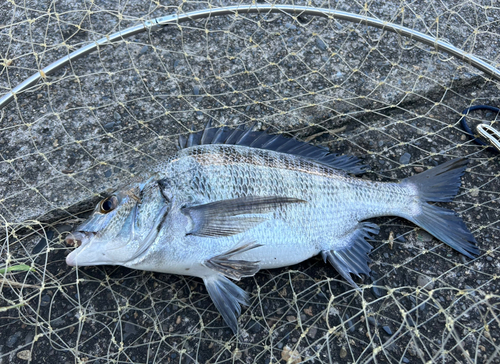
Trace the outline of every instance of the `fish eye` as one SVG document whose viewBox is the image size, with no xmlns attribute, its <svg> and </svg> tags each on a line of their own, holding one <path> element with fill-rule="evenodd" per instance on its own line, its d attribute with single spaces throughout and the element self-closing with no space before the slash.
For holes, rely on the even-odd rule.
<svg viewBox="0 0 500 364">
<path fill-rule="evenodd" d="M 105 214 L 113 210 L 117 207 L 118 203 L 118 198 L 114 195 L 105 199 L 100 202 L 100 212 Z"/>
</svg>

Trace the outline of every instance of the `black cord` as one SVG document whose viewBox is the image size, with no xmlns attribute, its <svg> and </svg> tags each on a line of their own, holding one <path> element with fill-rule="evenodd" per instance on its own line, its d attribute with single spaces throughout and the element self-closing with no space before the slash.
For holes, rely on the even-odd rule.
<svg viewBox="0 0 500 364">
<path fill-rule="evenodd" d="M 482 140 L 478 138 L 476 138 L 474 133 L 469 126 L 467 122 L 466 116 L 472 111 L 479 110 L 487 110 L 495 112 L 500 114 L 500 110 L 499 108 L 487 105 L 478 105 L 472 106 L 467 108 L 462 111 L 463 116 L 461 117 L 460 122 L 463 129 L 468 133 L 475 143 L 480 144 L 478 145 L 488 146 L 488 144 Z M 489 150 L 499 152 L 496 148 L 490 146 L 486 149 Z"/>
</svg>

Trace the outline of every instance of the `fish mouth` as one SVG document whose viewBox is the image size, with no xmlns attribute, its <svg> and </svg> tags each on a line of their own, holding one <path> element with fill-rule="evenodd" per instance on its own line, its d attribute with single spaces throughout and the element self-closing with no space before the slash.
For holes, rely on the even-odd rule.
<svg viewBox="0 0 500 364">
<path fill-rule="evenodd" d="M 95 233 L 79 231 L 77 231 L 69 234 L 65 239 L 66 245 L 70 246 L 74 246 L 77 248 L 89 241 L 91 236 L 95 235 Z"/>
<path fill-rule="evenodd" d="M 96 233 L 92 232 L 79 231 L 75 231 L 70 233 L 65 239 L 66 245 L 76 247 L 76 249 L 71 252 L 66 258 L 66 263 L 71 266 L 76 266 L 76 257 L 79 252 L 92 240 Z"/>
</svg>

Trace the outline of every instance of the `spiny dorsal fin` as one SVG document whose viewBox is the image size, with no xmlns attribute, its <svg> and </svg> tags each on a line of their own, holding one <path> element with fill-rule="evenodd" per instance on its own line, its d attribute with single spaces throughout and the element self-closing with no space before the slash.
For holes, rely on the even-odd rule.
<svg viewBox="0 0 500 364">
<path fill-rule="evenodd" d="M 252 131 L 255 124 L 246 129 L 240 127 L 233 129 L 226 126 L 214 128 L 210 121 L 205 127 L 203 131 L 189 134 L 187 138 L 184 136 L 179 136 L 179 144 L 180 150 L 194 146 L 209 144 L 219 144 L 238 145 L 261 149 L 270 150 L 300 156 L 328 166 L 354 174 L 360 174 L 365 171 L 366 166 L 360 165 L 360 160 L 353 156 L 343 155 L 339 155 L 313 145 L 280 135 L 271 135 L 264 131 Z"/>
</svg>

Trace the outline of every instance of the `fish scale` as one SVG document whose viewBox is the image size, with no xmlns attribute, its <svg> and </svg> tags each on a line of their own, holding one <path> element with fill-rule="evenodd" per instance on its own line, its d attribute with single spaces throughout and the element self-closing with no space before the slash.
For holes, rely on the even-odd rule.
<svg viewBox="0 0 500 364">
<path fill-rule="evenodd" d="M 308 204 L 287 206 L 289 225 L 300 226 L 301 244 L 323 237 L 335 238 L 343 235 L 346 226 L 354 226 L 359 221 L 375 216 L 393 215 L 394 211 L 403 212 L 411 200 L 408 192 L 394 183 L 374 183 L 362 180 L 353 180 L 338 171 L 309 163 L 305 166 L 292 155 L 277 155 L 278 153 L 270 151 L 263 151 L 253 159 L 251 147 L 226 146 L 215 149 L 211 146 L 199 146 L 187 151 L 186 156 L 212 155 L 217 163 L 202 166 L 197 173 L 205 179 L 204 186 L 212 186 L 208 192 L 195 186 L 192 191 L 184 189 L 183 193 L 190 195 L 200 194 L 200 202 L 209 202 L 239 197 L 249 194 L 260 196 L 289 196 L 308 200 Z M 275 162 L 266 167 L 262 161 L 262 153 L 270 155 Z M 252 176 L 254 182 L 250 185 L 246 184 L 243 176 Z M 225 164 L 227 160 L 245 160 L 246 163 Z M 179 183 L 185 186 L 189 184 L 189 176 L 184 176 L 185 181 Z M 180 162 L 175 168 L 183 171 L 184 165 Z M 312 172 L 300 172 L 307 167 Z M 279 210 L 272 219 L 278 219 Z M 306 220 L 310 224 L 303 224 Z M 200 158 L 203 162 L 206 158 Z M 305 219 L 300 217 L 307 215 Z"/>
<path fill-rule="evenodd" d="M 323 149 L 278 135 L 272 135 L 247 129 L 213 128 L 209 125 L 202 131 L 180 139 L 181 150 L 133 183 L 118 190 L 110 197 L 100 202 L 91 217 L 69 236 L 66 241 L 79 247 L 67 256 L 67 264 L 77 266 L 107 264 L 121 265 L 135 269 L 196 276 L 203 279 L 209 294 L 227 324 L 236 333 L 242 304 L 248 304 L 247 293 L 231 281 L 254 275 L 260 270 L 292 265 L 319 254 L 334 267 L 347 282 L 357 288 L 352 275 L 370 274 L 368 255 L 373 247 L 366 241 L 378 233 L 378 226 L 365 220 L 372 217 L 397 216 L 410 220 L 456 250 L 472 258 L 479 253 L 475 240 L 463 221 L 453 211 L 432 205 L 428 201 L 450 202 L 457 193 L 468 161 L 461 159 L 453 160 L 397 183 L 369 181 L 351 176 L 365 171 L 357 158 L 335 154 Z"/>
</svg>

